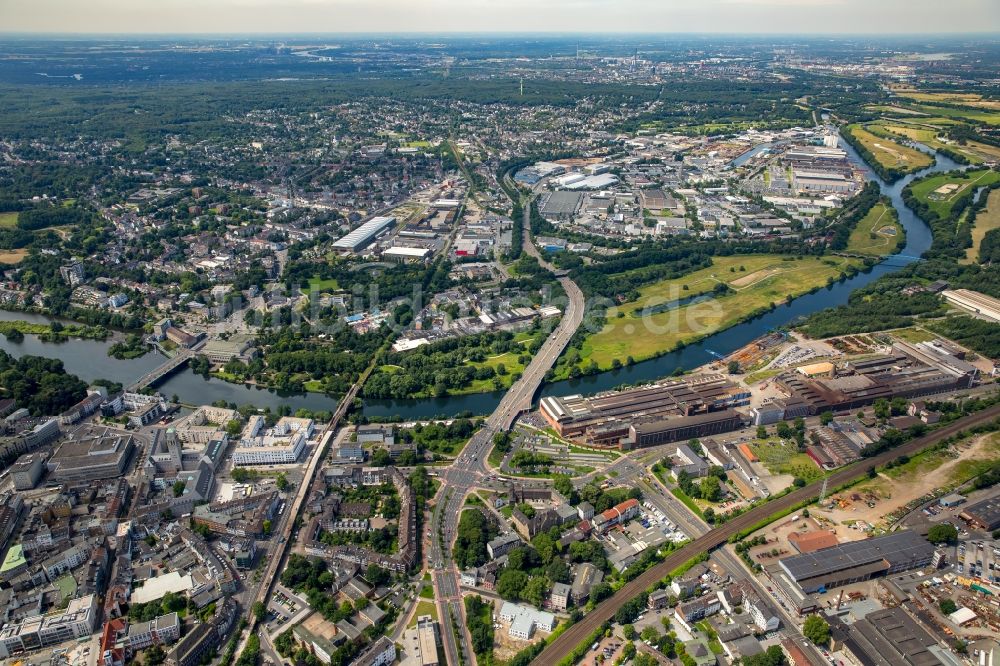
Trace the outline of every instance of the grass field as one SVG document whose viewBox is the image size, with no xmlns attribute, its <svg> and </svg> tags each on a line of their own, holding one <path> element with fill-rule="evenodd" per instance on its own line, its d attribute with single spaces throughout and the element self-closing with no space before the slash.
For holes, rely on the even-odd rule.
<svg viewBox="0 0 1000 666">
<path fill-rule="evenodd" d="M 662 281 L 642 288 L 638 299 L 610 309 L 602 330 L 589 336 L 582 345 L 581 361 L 587 363 L 592 359 L 601 369 L 610 368 L 614 359 L 624 362 L 629 355 L 636 361 L 664 353 L 741 322 L 757 312 L 826 284 L 828 279 L 837 279 L 842 271 L 858 261 L 837 257 L 795 259 L 776 255 L 746 255 L 714 258 L 712 266 L 680 278 Z M 720 283 L 728 284 L 733 290 L 723 296 L 644 316 L 643 310 L 684 298 L 710 292 Z"/>
<path fill-rule="evenodd" d="M 825 474 L 808 455 L 799 452 L 794 442 L 786 442 L 782 444 L 780 440 L 772 439 L 763 442 L 759 441 L 750 447 L 760 460 L 763 465 L 773 474 L 785 474 L 804 479 L 807 483 L 820 478 Z"/>
<path fill-rule="evenodd" d="M 879 136 L 858 125 L 851 125 L 846 128 L 855 138 L 871 152 L 882 167 L 897 169 L 908 172 L 918 170 L 933 164 L 933 157 L 919 150 L 905 146 L 890 139 Z"/>
<path fill-rule="evenodd" d="M 946 218 L 955 204 L 964 196 L 971 196 L 971 192 L 978 187 L 988 185 L 1000 179 L 1000 173 L 986 169 L 967 171 L 968 178 L 961 178 L 946 173 L 934 176 L 912 185 L 913 195 L 920 200 L 927 202 L 928 206 L 940 216 Z M 958 184 L 959 188 L 951 192 L 936 194 L 935 190 L 949 184 Z"/>
<path fill-rule="evenodd" d="M 0 250 L 0 264 L 10 265 L 17 264 L 29 254 L 28 249 L 19 249 L 17 250 Z"/>
<path fill-rule="evenodd" d="M 412 628 L 416 626 L 418 617 L 425 615 L 430 615 L 436 622 L 438 619 L 438 614 L 436 604 L 430 601 L 420 600 L 416 606 L 415 611 L 407 628 Z"/>
<path fill-rule="evenodd" d="M 969 108 L 959 108 L 914 104 L 908 108 L 928 114 L 930 116 L 937 116 L 947 118 L 953 118 L 977 121 L 992 125 L 1000 125 L 1000 110 L 981 109 Z"/>
<path fill-rule="evenodd" d="M 883 121 L 872 124 L 873 128 L 881 128 L 885 133 L 917 141 L 935 150 L 949 149 L 962 154 L 973 164 L 978 164 L 986 160 L 994 159 L 1000 155 L 1000 149 L 977 142 L 968 142 L 964 145 L 942 141 L 938 137 L 942 129 L 922 123 L 914 123 Z"/>
<path fill-rule="evenodd" d="M 923 328 L 915 326 L 901 329 L 896 329 L 889 332 L 892 336 L 908 342 L 915 343 L 930 341 L 941 336 Z"/>
<path fill-rule="evenodd" d="M 894 208 L 878 202 L 868 213 L 853 229 L 848 242 L 847 252 L 857 254 L 880 256 L 896 252 L 905 242 L 905 237 Z"/>
<path fill-rule="evenodd" d="M 4 212 L 0 214 L 0 228 L 13 228 L 17 222 L 19 214 L 18 212 Z"/>
<path fill-rule="evenodd" d="M 339 289 L 339 285 L 336 279 L 321 279 L 315 277 L 309 280 L 308 288 L 310 292 L 314 291 L 325 292 L 331 292 Z"/>
<path fill-rule="evenodd" d="M 980 245 L 987 232 L 991 230 L 1000 228 L 1000 190 L 994 190 L 989 193 L 986 208 L 980 210 L 975 219 L 974 225 L 971 231 L 973 246 L 967 249 L 965 263 L 973 263 L 978 261 Z"/>
</svg>

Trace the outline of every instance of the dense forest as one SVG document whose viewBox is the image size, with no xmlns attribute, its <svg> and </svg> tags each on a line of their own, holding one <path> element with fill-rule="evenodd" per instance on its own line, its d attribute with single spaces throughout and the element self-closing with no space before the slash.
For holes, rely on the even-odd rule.
<svg viewBox="0 0 1000 666">
<path fill-rule="evenodd" d="M 82 400 L 86 395 L 87 383 L 74 375 L 66 374 L 62 360 L 33 356 L 26 356 L 16 359 L 0 349 L 0 397 L 13 398 L 18 408 L 27 408 L 32 415 L 57 415 Z"/>
</svg>

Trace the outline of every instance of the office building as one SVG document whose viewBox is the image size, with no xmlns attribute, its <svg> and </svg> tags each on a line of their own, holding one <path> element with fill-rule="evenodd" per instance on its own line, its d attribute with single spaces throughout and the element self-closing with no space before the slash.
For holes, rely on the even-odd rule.
<svg viewBox="0 0 1000 666">
<path fill-rule="evenodd" d="M 430 615 L 424 615 L 418 617 L 417 622 L 418 646 L 421 666 L 439 666 L 437 646 L 437 624 Z"/>
<path fill-rule="evenodd" d="M 41 478 L 45 468 L 46 456 L 41 453 L 28 453 L 19 457 L 11 467 L 11 475 L 15 489 L 23 491 L 35 488 Z"/>
<path fill-rule="evenodd" d="M 35 650 L 74 639 L 86 638 L 94 633 L 98 611 L 95 594 L 70 600 L 66 609 L 46 615 L 31 615 L 17 622 L 5 624 L 0 631 L 0 658 L 7 658 L 21 653 Z"/>
<path fill-rule="evenodd" d="M 132 650 L 142 650 L 155 644 L 160 645 L 172 644 L 178 640 L 180 635 L 180 623 L 177 613 L 171 613 L 156 618 L 147 622 L 141 622 L 129 625 L 127 632 L 128 647 Z"/>
<path fill-rule="evenodd" d="M 102 426 L 83 425 L 68 434 L 56 450 L 48 464 L 51 481 L 64 482 L 83 481 L 114 478 L 122 475 L 130 461 L 136 448 L 134 435 L 126 431 Z"/>
<path fill-rule="evenodd" d="M 351 666 L 386 666 L 396 660 L 396 651 L 395 644 L 391 639 L 386 636 L 381 636 L 366 650 L 353 661 Z"/>
</svg>

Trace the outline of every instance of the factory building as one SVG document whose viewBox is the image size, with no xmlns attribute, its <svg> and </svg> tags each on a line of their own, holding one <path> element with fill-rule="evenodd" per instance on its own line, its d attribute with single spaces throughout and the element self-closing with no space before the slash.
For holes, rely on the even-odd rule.
<svg viewBox="0 0 1000 666">
<path fill-rule="evenodd" d="M 396 218 L 391 216 L 377 216 L 350 232 L 333 243 L 334 250 L 341 252 L 356 252 L 367 246 L 380 234 L 396 223 Z"/>
<path fill-rule="evenodd" d="M 925 566 L 930 563 L 934 553 L 934 546 L 918 533 L 911 531 L 900 531 L 883 536 L 846 543 L 782 559 L 779 564 L 786 574 L 806 593 L 818 591 Z"/>
<path fill-rule="evenodd" d="M 943 290 L 942 295 L 951 304 L 986 317 L 995 322 L 1000 322 L 1000 300 L 977 292 L 965 289 Z"/>
<path fill-rule="evenodd" d="M 1000 528 L 1000 497 L 994 497 L 977 502 L 968 506 L 960 515 L 962 519 L 974 526 L 987 531 L 992 531 Z"/>
<path fill-rule="evenodd" d="M 589 397 L 577 395 L 562 397 L 549 396 L 541 400 L 540 413 L 561 436 L 600 446 L 616 446 L 627 449 L 715 434 L 739 427 L 739 417 L 730 408 L 748 404 L 750 393 L 718 374 L 667 380 L 626 391 L 604 393 Z"/>
<path fill-rule="evenodd" d="M 809 377 L 794 371 L 785 372 L 775 378 L 775 384 L 788 394 L 806 405 L 808 414 L 813 415 L 829 410 L 837 411 L 852 410 L 871 404 L 879 399 L 913 398 L 972 387 L 978 370 L 960 357 L 962 353 L 941 341 L 914 344 L 900 341 L 893 345 L 892 354 L 847 363 L 827 377 Z"/>
</svg>

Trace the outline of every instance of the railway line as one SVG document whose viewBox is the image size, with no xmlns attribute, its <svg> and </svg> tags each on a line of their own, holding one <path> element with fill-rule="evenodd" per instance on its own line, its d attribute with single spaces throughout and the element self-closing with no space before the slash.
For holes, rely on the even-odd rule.
<svg viewBox="0 0 1000 666">
<path fill-rule="evenodd" d="M 819 496 L 823 482 L 816 481 L 787 495 L 761 505 L 695 539 L 669 555 L 661 562 L 628 583 L 553 641 L 532 663 L 539 666 L 555 666 L 599 627 L 613 617 L 624 604 L 683 564 L 702 553 L 708 552 L 726 543 L 729 538 L 777 513 Z M 982 411 L 963 417 L 932 432 L 905 443 L 895 448 L 836 471 L 826 478 L 828 487 L 836 488 L 864 476 L 872 469 L 904 455 L 911 455 L 962 431 L 1000 418 L 1000 405 L 995 405 Z"/>
</svg>

